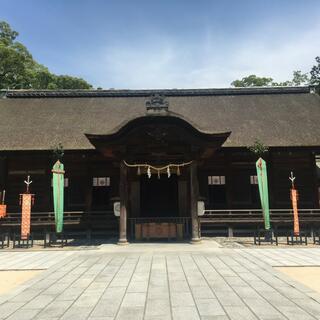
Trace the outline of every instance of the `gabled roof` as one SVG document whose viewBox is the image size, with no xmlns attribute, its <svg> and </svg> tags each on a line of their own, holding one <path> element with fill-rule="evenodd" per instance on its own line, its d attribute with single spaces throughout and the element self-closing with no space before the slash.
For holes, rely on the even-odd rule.
<svg viewBox="0 0 320 320">
<path fill-rule="evenodd" d="M 0 101 L 0 150 L 50 150 L 60 142 L 66 150 L 81 150 L 94 148 L 87 139 L 85 134 L 109 134 L 113 132 L 123 124 L 135 118 L 146 116 L 146 103 L 152 94 L 162 94 L 169 104 L 169 115 L 180 117 L 189 122 L 199 131 L 213 134 L 231 131 L 231 135 L 224 144 L 225 147 L 244 147 L 252 144 L 254 140 L 258 139 L 268 146 L 320 146 L 320 96 L 310 92 L 310 87 L 271 87 L 265 88 L 196 89 L 148 90 L 72 90 L 50 91 L 46 90 L 34 91 L 29 90 L 3 91 Z"/>
</svg>

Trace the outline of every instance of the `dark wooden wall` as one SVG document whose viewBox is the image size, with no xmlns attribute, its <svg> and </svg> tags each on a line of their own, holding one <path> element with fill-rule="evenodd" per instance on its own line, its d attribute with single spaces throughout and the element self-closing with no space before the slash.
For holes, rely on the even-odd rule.
<svg viewBox="0 0 320 320">
<path fill-rule="evenodd" d="M 111 197 L 118 196 L 119 169 L 115 168 L 112 163 L 106 161 L 103 157 L 96 153 L 92 152 L 84 153 L 74 152 L 67 152 L 63 159 L 66 173 L 65 176 L 69 181 L 69 186 L 65 188 L 65 211 L 89 210 L 93 209 L 98 210 L 112 209 Z M 19 212 L 19 194 L 25 191 L 25 186 L 24 181 L 29 174 L 33 182 L 30 187 L 31 192 L 36 195 L 35 200 L 34 211 L 53 211 L 51 179 L 52 176 L 51 171 L 54 161 L 50 154 L 41 152 L 39 153 L 12 153 L 7 155 L 5 178 L 2 180 L 6 180 L 7 200 L 8 208 L 9 212 Z M 104 203 L 100 205 L 92 202 L 95 195 L 92 183 L 93 177 L 110 177 L 111 181 L 111 186 L 105 189 L 105 193 L 108 200 Z"/>
<path fill-rule="evenodd" d="M 258 187 L 250 184 L 250 175 L 256 175 L 255 161 L 258 160 L 246 150 L 232 149 L 225 149 L 218 151 L 212 159 L 203 166 L 200 176 L 201 188 L 200 186 L 201 194 L 206 200 L 208 209 L 226 209 L 230 208 L 237 209 L 260 208 L 260 202 L 258 192 Z M 287 149 L 271 149 L 268 154 L 264 157 L 267 163 L 270 203 L 271 208 L 291 208 L 290 193 L 290 186 L 289 175 L 292 170 L 296 178 L 296 188 L 298 189 L 300 197 L 299 208 L 319 208 L 318 189 L 318 183 L 315 162 L 315 156 L 312 150 L 302 149 L 293 150 Z M 215 201 L 210 201 L 210 189 L 219 188 L 217 187 L 208 186 L 207 177 L 210 175 L 215 176 L 224 175 L 226 180 L 225 189 L 225 203 L 212 203 Z"/>
<path fill-rule="evenodd" d="M 206 202 L 207 209 L 221 209 L 260 208 L 257 187 L 250 184 L 250 175 L 256 175 L 255 166 L 255 158 L 245 149 L 224 148 L 215 153 L 211 160 L 204 163 L 199 164 L 198 172 L 200 195 Z M 112 199 L 119 196 L 119 163 L 105 160 L 98 152 L 70 152 L 65 153 L 63 161 L 69 183 L 65 193 L 66 210 L 112 210 Z M 315 163 L 315 156 L 310 149 L 272 149 L 266 158 L 268 169 L 270 204 L 270 208 L 291 208 L 289 195 L 290 183 L 288 178 L 292 170 L 294 172 L 300 196 L 299 208 L 319 208 L 318 189 L 318 182 Z M 51 168 L 54 162 L 50 152 L 14 152 L 0 155 L 0 187 L 7 189 L 7 202 L 9 212 L 19 212 L 19 194 L 25 190 L 24 180 L 29 173 L 32 180 L 31 191 L 36 194 L 34 211 L 52 211 Z M 179 193 L 179 214 L 183 216 L 189 215 L 189 181 L 187 171 L 179 179 L 178 185 Z M 92 177 L 106 177 L 111 178 L 111 186 L 105 189 L 106 203 L 98 204 L 94 202 L 95 195 L 92 184 Z M 139 181 L 133 177 L 137 174 L 133 172 L 129 174 L 129 188 L 132 192 L 130 200 L 133 211 L 138 211 L 139 205 L 135 203 L 135 199 L 140 199 L 139 192 Z M 208 186 L 208 175 L 216 176 L 225 176 L 226 184 L 219 189 L 215 190 Z M 221 203 L 210 201 L 216 191 L 219 198 L 224 198 Z"/>
<path fill-rule="evenodd" d="M 6 163 L 7 165 L 7 160 L 5 156 L 0 156 L 0 191 L 1 191 L 5 188 L 6 182 L 6 181 L 7 173 L 6 175 L 7 170 Z"/>
<path fill-rule="evenodd" d="M 272 166 L 272 186 L 273 188 L 272 199 L 275 205 L 280 208 L 288 206 L 288 202 L 290 201 L 289 190 L 290 182 L 288 178 L 292 170 L 296 179 L 296 187 L 299 193 L 299 206 L 302 208 L 317 208 L 319 203 L 317 189 L 317 177 L 315 163 L 315 157 L 311 152 L 295 151 L 296 152 L 291 151 L 281 152 L 277 151 L 272 154 L 271 162 Z"/>
</svg>

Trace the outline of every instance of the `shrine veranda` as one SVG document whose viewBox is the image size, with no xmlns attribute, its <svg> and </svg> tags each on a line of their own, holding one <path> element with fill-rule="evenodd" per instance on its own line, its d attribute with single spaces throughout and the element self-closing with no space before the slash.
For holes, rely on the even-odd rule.
<svg viewBox="0 0 320 320">
<path fill-rule="evenodd" d="M 55 230 L 53 207 L 52 168 L 59 153 L 64 166 L 64 214 L 63 231 L 68 232 L 86 232 L 101 238 L 115 237 L 120 245 L 132 241 L 148 241 L 162 239 L 200 241 L 202 235 L 252 234 L 255 229 L 264 227 L 258 186 L 256 166 L 257 156 L 248 148 L 258 141 L 268 150 L 262 156 L 267 165 L 268 188 L 271 227 L 285 233 L 294 228 L 289 175 L 293 172 L 298 193 L 299 228 L 309 233 L 317 232 L 320 221 L 319 198 L 320 98 L 310 87 L 266 88 L 170 90 L 122 90 L 2 91 L 0 101 L 0 191 L 5 190 L 6 217 L 0 219 L 1 232 L 19 233 L 21 225 L 21 208 L 18 196 L 25 191 L 24 179 L 31 176 L 30 192 L 34 195 L 34 203 L 31 209 L 31 232 L 38 234 Z"/>
</svg>

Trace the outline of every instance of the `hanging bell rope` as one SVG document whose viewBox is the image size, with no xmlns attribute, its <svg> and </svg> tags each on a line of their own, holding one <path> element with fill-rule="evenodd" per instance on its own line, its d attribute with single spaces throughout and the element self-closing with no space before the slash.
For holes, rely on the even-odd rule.
<svg viewBox="0 0 320 320">
<path fill-rule="evenodd" d="M 176 172 L 178 176 L 179 175 L 181 174 L 180 168 L 183 167 L 190 165 L 193 161 L 191 161 L 183 163 L 175 164 L 176 163 L 171 163 L 167 165 L 158 167 L 157 166 L 153 166 L 149 164 L 145 163 L 139 164 L 131 164 L 127 163 L 125 160 L 123 161 L 126 166 L 130 168 L 138 168 L 137 172 L 139 176 L 141 173 L 141 168 L 146 168 L 147 170 L 147 175 L 150 179 L 152 175 L 152 171 L 153 171 L 158 174 L 157 175 L 160 180 L 160 174 L 162 171 L 166 171 L 169 179 L 173 171 L 170 169 L 176 168 Z"/>
</svg>

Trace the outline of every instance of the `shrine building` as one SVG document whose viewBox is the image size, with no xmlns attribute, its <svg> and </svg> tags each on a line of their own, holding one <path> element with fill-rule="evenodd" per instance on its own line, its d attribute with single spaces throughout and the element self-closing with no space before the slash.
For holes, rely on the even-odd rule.
<svg viewBox="0 0 320 320">
<path fill-rule="evenodd" d="M 320 107 L 320 98 L 311 87 L 259 87 L 253 88 L 142 90 L 9 90 L 0 92 L 0 191 L 5 189 L 8 218 L 0 220 L 0 228 L 19 228 L 19 195 L 25 187 L 23 182 L 29 175 L 32 181 L 30 187 L 35 196 L 35 203 L 32 209 L 31 228 L 37 230 L 54 227 L 51 172 L 56 156 L 60 155 L 65 168 L 65 230 L 88 230 L 108 236 L 117 236 L 120 244 L 135 240 L 163 238 L 200 240 L 201 234 L 220 234 L 253 228 L 263 223 L 255 165 L 257 157 L 248 147 L 254 145 L 257 140 L 269 150 L 262 156 L 267 163 L 271 220 L 280 228 L 291 223 L 290 181 L 288 176 L 293 172 L 299 194 L 298 206 L 301 213 L 301 223 L 310 226 L 320 222 L 319 201 Z"/>
</svg>

